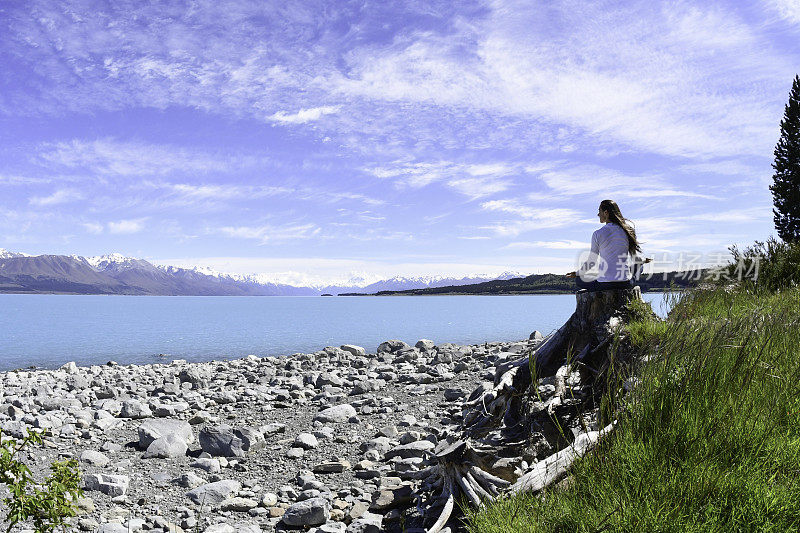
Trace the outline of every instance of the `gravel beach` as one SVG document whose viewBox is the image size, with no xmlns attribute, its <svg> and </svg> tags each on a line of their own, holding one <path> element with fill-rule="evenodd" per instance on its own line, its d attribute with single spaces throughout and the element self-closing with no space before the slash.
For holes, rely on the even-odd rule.
<svg viewBox="0 0 800 533">
<path fill-rule="evenodd" d="M 57 370 L 19 370 L 0 374 L 0 424 L 6 437 L 21 437 L 26 429 L 46 430 L 45 447 L 33 449 L 26 459 L 38 480 L 46 474 L 51 461 L 67 458 L 79 459 L 85 493 L 73 523 L 79 531 L 121 532 L 152 531 L 245 532 L 295 530 L 327 532 L 422 531 L 422 523 L 415 506 L 415 482 L 409 477 L 435 448 L 443 426 L 460 421 L 462 400 L 477 386 L 494 378 L 495 366 L 534 347 L 541 337 L 535 331 L 530 340 L 469 345 L 441 344 L 422 339 L 413 346 L 397 340 L 385 341 L 372 353 L 359 346 L 327 347 L 315 353 L 199 363 L 178 360 L 163 364 L 121 366 L 111 362 L 103 366 L 79 367 L 70 362 Z"/>
</svg>

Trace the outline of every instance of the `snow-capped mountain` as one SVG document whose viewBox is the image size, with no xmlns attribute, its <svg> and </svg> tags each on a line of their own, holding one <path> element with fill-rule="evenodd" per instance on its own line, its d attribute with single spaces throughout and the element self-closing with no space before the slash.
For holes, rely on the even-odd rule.
<svg viewBox="0 0 800 533">
<path fill-rule="evenodd" d="M 370 294 L 380 291 L 392 291 L 477 283 L 490 280 L 523 277 L 517 272 L 506 272 L 499 276 L 474 275 L 458 278 L 441 276 L 397 277 L 381 279 L 377 276 L 357 273 L 339 283 L 330 284 L 317 279 L 303 284 L 285 283 L 287 275 L 302 278 L 301 273 L 255 274 L 248 275 L 218 272 L 206 267 L 183 268 L 167 265 L 154 265 L 146 260 L 124 256 L 118 253 L 91 257 L 50 255 L 32 256 L 0 249 L 0 292 L 65 292 L 87 294 L 213 295 L 310 295 L 352 293 Z"/>
<path fill-rule="evenodd" d="M 315 290 L 320 293 L 358 292 L 369 293 L 376 292 L 380 290 L 402 290 L 414 288 L 435 287 L 476 283 L 498 279 L 502 280 L 525 276 L 523 273 L 508 271 L 498 275 L 486 274 L 474 274 L 461 277 L 433 276 L 417 276 L 413 277 L 399 276 L 385 278 L 372 274 L 358 273 L 343 277 L 341 281 L 332 283 L 309 275 L 297 272 L 265 273 L 253 274 L 223 273 L 207 267 L 195 267 L 187 270 L 223 279 L 228 279 L 243 283 L 270 286 L 276 285 Z M 173 271 L 182 270 L 178 267 L 162 266 L 166 271 Z"/>
<path fill-rule="evenodd" d="M 0 248 L 0 259 L 8 259 L 18 257 L 27 257 L 27 254 L 20 253 L 16 252 L 12 252 L 7 250 L 3 248 Z"/>
<path fill-rule="evenodd" d="M 371 293 L 387 290 L 391 291 L 444 286 L 469 284 L 498 279 L 510 279 L 526 275 L 516 272 L 505 272 L 499 275 L 477 274 L 462 277 L 428 276 L 407 277 L 399 276 L 383 279 L 379 276 L 359 274 L 353 275 L 338 283 L 329 283 L 295 272 L 272 274 L 252 274 L 222 273 L 207 267 L 197 267 L 190 269 L 182 269 L 170 266 L 162 266 L 167 272 L 176 272 L 182 270 L 246 284 L 273 287 L 277 286 L 287 288 L 292 287 L 306 294 Z M 304 279 L 301 283 L 291 280 Z"/>
<path fill-rule="evenodd" d="M 138 259 L 124 256 L 118 253 L 107 254 L 107 255 L 87 257 L 83 258 L 90 265 L 98 271 L 104 271 L 110 269 L 115 269 L 134 268 L 143 262 Z M 80 258 L 78 255 L 74 257 Z"/>
</svg>

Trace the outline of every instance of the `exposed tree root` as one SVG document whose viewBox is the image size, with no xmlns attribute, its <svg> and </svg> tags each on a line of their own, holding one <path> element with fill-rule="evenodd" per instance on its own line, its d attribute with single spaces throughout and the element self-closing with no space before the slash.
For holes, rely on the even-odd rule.
<svg viewBox="0 0 800 533">
<path fill-rule="evenodd" d="M 600 430 L 594 421 L 586 428 L 585 418 L 597 421 L 599 397 L 610 374 L 619 370 L 620 361 L 612 342 L 621 324 L 620 316 L 628 302 L 641 299 L 640 290 L 636 289 L 577 294 L 576 310 L 567 322 L 535 348 L 532 353 L 497 366 L 493 384 L 486 383 L 475 389 L 462 407 L 462 424 L 446 430 L 451 437 L 441 443 L 429 466 L 412 476 L 421 481 L 420 491 L 431 495 L 427 506 L 419 506 L 423 514 L 438 516 L 428 532 L 438 533 L 450 519 L 457 498 L 476 508 L 506 493 L 539 492 L 566 476 L 574 461 L 592 449 L 600 439 L 614 429 L 612 424 Z M 524 470 L 508 470 L 512 460 L 497 461 L 504 458 L 517 457 Z M 527 468 L 522 456 L 530 457 L 531 467 Z"/>
</svg>

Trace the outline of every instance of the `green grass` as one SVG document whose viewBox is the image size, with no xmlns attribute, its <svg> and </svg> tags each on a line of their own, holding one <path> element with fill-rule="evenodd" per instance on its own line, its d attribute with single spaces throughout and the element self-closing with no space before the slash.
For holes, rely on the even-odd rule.
<svg viewBox="0 0 800 533">
<path fill-rule="evenodd" d="M 469 517 L 468 526 L 470 532 L 665 531 L 800 531 L 800 289 L 791 289 L 778 294 L 717 288 L 689 291 L 665 322 L 639 317 L 628 325 L 630 339 L 642 353 L 657 355 L 642 369 L 641 381 L 618 416 L 619 426 L 598 448 L 574 466 L 572 485 L 540 496 L 525 495 L 504 499 Z"/>
</svg>

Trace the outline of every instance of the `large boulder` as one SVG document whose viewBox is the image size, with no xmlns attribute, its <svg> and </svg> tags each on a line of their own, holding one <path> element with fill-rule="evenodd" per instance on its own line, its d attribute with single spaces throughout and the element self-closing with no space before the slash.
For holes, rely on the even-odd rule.
<svg viewBox="0 0 800 533">
<path fill-rule="evenodd" d="M 411 457 L 423 458 L 430 454 L 434 451 L 435 446 L 431 441 L 425 440 L 421 440 L 403 445 L 397 446 L 385 453 L 385 459 L 387 460 L 395 457 L 399 457 L 402 459 L 413 458 Z"/>
<path fill-rule="evenodd" d="M 174 434 L 168 434 L 153 441 L 147 448 L 143 458 L 172 458 L 185 456 L 189 446 L 181 436 Z"/>
<path fill-rule="evenodd" d="M 403 341 L 394 339 L 383 342 L 379 345 L 377 349 L 377 353 L 393 353 L 397 352 L 401 350 L 411 348 L 408 344 Z"/>
<path fill-rule="evenodd" d="M 341 345 L 341 349 L 355 356 L 366 356 L 366 351 L 363 347 L 355 345 Z"/>
<path fill-rule="evenodd" d="M 383 517 L 381 514 L 377 514 L 366 512 L 359 518 L 350 523 L 346 530 L 346 533 L 380 533 L 382 530 L 382 525 Z"/>
<path fill-rule="evenodd" d="M 242 448 L 243 452 L 249 451 L 253 451 L 264 448 L 266 445 L 266 440 L 262 431 L 251 427 L 242 427 L 234 429 L 234 433 L 242 442 Z"/>
<path fill-rule="evenodd" d="M 192 500 L 196 504 L 200 504 L 216 506 L 226 499 L 233 493 L 241 490 L 241 484 L 235 480 L 222 480 L 216 482 L 204 484 L 186 493 L 186 496 Z"/>
<path fill-rule="evenodd" d="M 330 517 L 330 504 L 325 498 L 311 498 L 306 500 L 298 502 L 290 506 L 283 515 L 283 521 L 287 526 L 302 527 L 318 526 L 327 522 Z"/>
<path fill-rule="evenodd" d="M 189 464 L 190 467 L 197 468 L 212 474 L 219 473 L 221 469 L 220 461 L 218 459 L 206 458 L 199 458 Z"/>
<path fill-rule="evenodd" d="M 100 452 L 93 450 L 84 450 L 80 456 L 80 461 L 94 466 L 103 467 L 107 465 L 111 460 L 104 454 Z"/>
<path fill-rule="evenodd" d="M 170 419 L 152 419 L 146 421 L 138 428 L 139 448 L 145 450 L 157 439 L 168 435 L 172 435 L 179 438 L 184 441 L 187 445 L 192 443 L 195 439 L 190 425 L 187 421 Z"/>
<path fill-rule="evenodd" d="M 432 340 L 426 339 L 420 339 L 415 345 L 416 348 L 423 351 L 431 351 L 435 348 L 435 344 Z"/>
<path fill-rule="evenodd" d="M 293 444 L 293 447 L 300 448 L 307 450 L 317 448 L 319 445 L 318 440 L 313 434 L 309 433 L 300 433 L 296 438 Z"/>
<path fill-rule="evenodd" d="M 344 379 L 337 375 L 332 373 L 327 372 L 323 372 L 318 375 L 314 381 L 315 388 L 321 389 L 327 385 L 331 385 L 335 387 L 341 387 L 344 383 Z"/>
<path fill-rule="evenodd" d="M 97 533 L 128 533 L 131 531 L 129 528 L 118 522 L 109 522 L 99 526 L 96 530 Z"/>
<path fill-rule="evenodd" d="M 120 412 L 118 416 L 121 418 L 140 419 L 152 417 L 153 413 L 148 405 L 137 400 L 124 400 Z"/>
<path fill-rule="evenodd" d="M 192 365 L 185 368 L 180 371 L 178 377 L 181 382 L 187 382 L 191 384 L 193 389 L 207 388 L 210 377 L 210 372 L 208 368 L 195 365 Z"/>
<path fill-rule="evenodd" d="M 127 492 L 129 481 L 128 476 L 121 475 L 99 474 L 88 474 L 83 477 L 83 485 L 85 490 L 94 491 L 99 491 L 111 497 L 122 496 Z"/>
<path fill-rule="evenodd" d="M 78 368 L 77 364 L 73 361 L 71 361 L 61 366 L 60 369 L 61 370 L 68 374 L 75 374 L 78 372 Z"/>
<path fill-rule="evenodd" d="M 318 421 L 324 423 L 330 422 L 339 423 L 346 422 L 352 417 L 358 415 L 356 410 L 351 404 L 342 404 L 326 408 L 321 411 L 314 417 L 314 421 Z"/>
<path fill-rule="evenodd" d="M 237 533 L 236 528 L 226 523 L 216 523 L 218 524 L 213 524 L 204 529 L 202 533 Z"/>
<path fill-rule="evenodd" d="M 202 450 L 213 456 L 238 457 L 243 457 L 248 451 L 263 448 L 266 442 L 261 431 L 248 427 L 236 428 L 224 424 L 213 426 L 207 426 L 200 431 L 199 440 Z"/>
</svg>

